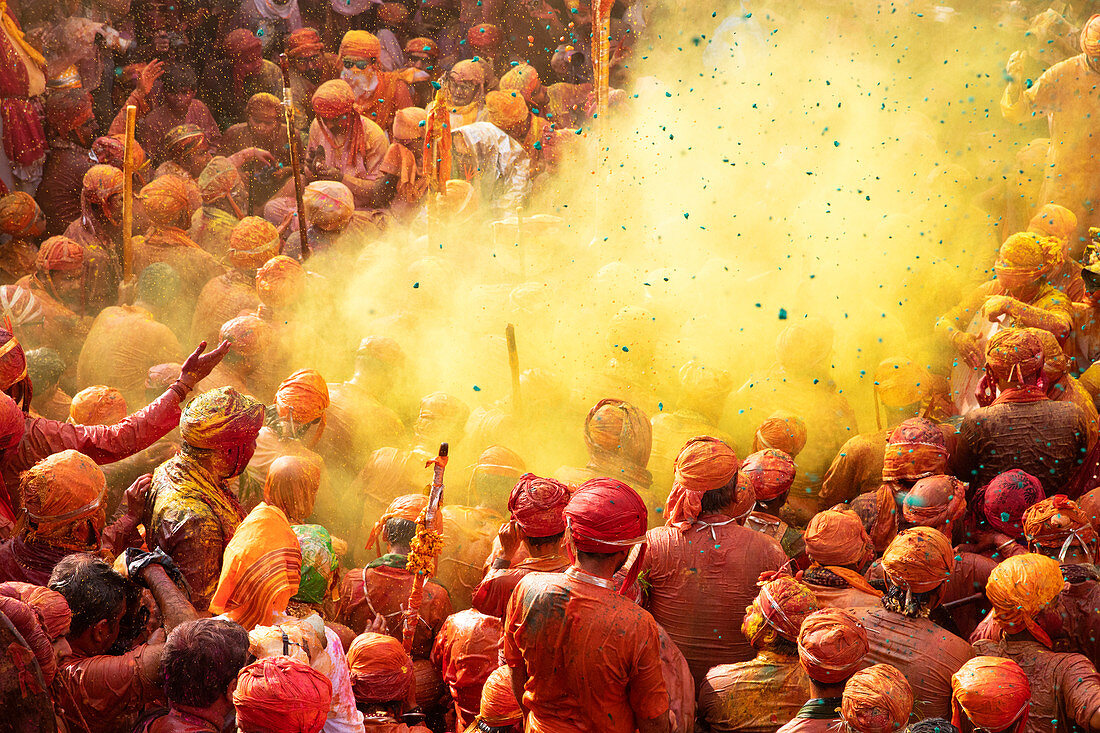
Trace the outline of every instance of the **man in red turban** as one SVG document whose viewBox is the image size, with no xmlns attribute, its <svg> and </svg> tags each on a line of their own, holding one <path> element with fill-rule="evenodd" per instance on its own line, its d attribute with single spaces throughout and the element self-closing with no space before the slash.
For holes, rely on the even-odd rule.
<svg viewBox="0 0 1100 733">
<path fill-rule="evenodd" d="M 757 592 L 756 583 L 760 573 L 775 571 L 788 560 L 777 540 L 741 526 L 755 504 L 755 496 L 736 479 L 740 464 L 732 448 L 715 438 L 701 437 L 687 442 L 676 460 L 674 485 L 665 509 L 666 525 L 647 532 L 648 549 L 641 564 L 649 586 L 647 607 L 683 653 L 698 685 L 716 661 L 728 662 L 749 661 L 755 654 L 740 630 L 740 620 L 728 610 L 749 606 Z"/>
<path fill-rule="evenodd" d="M 766 534 L 779 542 L 789 557 L 798 558 L 804 554 L 805 548 L 801 532 L 790 526 L 778 516 L 785 503 L 796 475 L 796 467 L 792 458 L 781 450 L 765 449 L 747 456 L 738 473 L 738 482 L 747 488 L 751 487 L 756 500 L 755 508 L 744 523 L 747 528 Z"/>
<path fill-rule="evenodd" d="M 943 629 L 927 617 L 940 603 L 955 565 L 955 553 L 949 540 L 939 531 L 924 526 L 902 531 L 892 542 L 881 559 L 887 587 L 881 607 L 862 607 L 850 609 L 867 630 L 870 647 L 867 657 L 869 662 L 893 665 L 903 672 L 911 685 L 917 701 L 915 711 L 919 717 L 947 717 L 950 707 L 950 677 L 973 654 L 968 642 Z"/>
<path fill-rule="evenodd" d="M 332 685 L 328 678 L 305 664 L 282 656 L 262 658 L 241 670 L 232 696 L 239 730 L 243 733 L 319 733 L 326 722 L 332 696 Z"/>
<path fill-rule="evenodd" d="M 62 89 L 49 94 L 46 104 L 46 121 L 51 133 L 49 140 L 50 148 L 43 171 L 41 184 L 34 196 L 46 214 L 47 236 L 61 235 L 72 221 L 80 216 L 81 210 L 79 197 L 81 180 L 93 163 L 90 153 L 96 127 L 92 96 L 82 89 Z"/>
<path fill-rule="evenodd" d="M 362 568 L 353 569 L 343 577 L 335 618 L 359 634 L 368 630 L 380 615 L 384 618 L 386 632 L 400 639 L 403 620 L 403 609 L 407 605 L 414 579 L 412 573 L 406 569 L 407 558 L 416 529 L 416 521 L 427 504 L 428 497 L 420 493 L 396 497 L 376 523 L 366 543 L 368 549 L 375 547 L 379 539 L 387 544 L 387 552 Z M 425 659 L 429 657 L 433 641 L 444 621 L 453 611 L 447 589 L 430 579 L 425 585 L 420 610 L 421 620 L 418 624 L 411 652 L 414 659 Z"/>
<path fill-rule="evenodd" d="M 856 618 L 843 609 L 830 608 L 816 611 L 806 616 L 801 625 L 797 640 L 799 662 L 809 681 L 810 699 L 800 709 L 794 718 L 779 729 L 784 733 L 822 733 L 835 728 L 840 719 L 838 712 L 842 702 L 842 695 L 847 680 L 858 671 L 868 650 L 867 632 Z"/>
<path fill-rule="evenodd" d="M 669 731 L 669 699 L 661 664 L 659 630 L 652 616 L 618 593 L 614 575 L 624 566 L 632 548 L 646 542 L 647 510 L 637 492 L 618 480 L 600 478 L 583 483 L 565 509 L 568 540 L 577 559 L 563 574 L 532 573 L 522 579 L 510 599 L 505 618 L 504 658 L 511 671 L 513 688 L 528 713 L 528 726 L 533 729 L 551 728 L 600 730 L 609 733 Z M 636 567 L 626 574 L 628 583 L 636 573 Z"/>
<path fill-rule="evenodd" d="M 759 594 L 743 617 L 742 630 L 757 653 L 754 659 L 734 664 L 718 664 L 708 672 L 699 692 L 697 717 L 713 731 L 755 731 L 792 720 L 810 694 L 809 680 L 799 663 L 797 640 L 804 619 L 819 608 L 811 589 L 789 577 L 781 577 L 763 584 Z"/>
<path fill-rule="evenodd" d="M 563 483 L 529 474 L 523 475 L 513 487 L 508 503 L 511 520 L 502 526 L 498 535 L 502 550 L 502 556 L 493 559 L 490 570 L 474 592 L 473 606 L 483 613 L 498 617 L 503 617 L 508 600 L 519 581 L 529 572 L 561 572 L 569 566 L 561 545 L 566 526 L 563 512 L 570 498 L 569 490 Z M 516 553 L 522 546 L 523 555 L 516 559 Z"/>
<path fill-rule="evenodd" d="M 1066 401 L 1052 401 L 1047 397 L 1042 380 L 1043 354 L 1042 345 L 1037 337 L 1023 329 L 1008 329 L 997 332 L 989 343 L 986 356 L 984 405 L 966 414 L 959 428 L 958 452 L 954 459 L 958 476 L 976 486 L 983 486 L 1005 471 L 1018 468 L 1040 479 L 1047 494 L 1052 495 L 1062 489 L 1084 457 L 1088 447 L 1089 429 L 1087 417 L 1076 404 Z"/>
<path fill-rule="evenodd" d="M 160 549 L 174 559 L 187 577 L 196 607 L 206 609 L 213 595 L 222 569 L 223 553 L 245 513 L 226 483 L 244 470 L 255 449 L 255 441 L 263 419 L 263 405 L 229 387 L 203 393 L 190 402 L 180 420 L 181 452 L 156 469 L 147 502 L 145 524 L 148 534 L 147 542 L 151 549 Z"/>
</svg>

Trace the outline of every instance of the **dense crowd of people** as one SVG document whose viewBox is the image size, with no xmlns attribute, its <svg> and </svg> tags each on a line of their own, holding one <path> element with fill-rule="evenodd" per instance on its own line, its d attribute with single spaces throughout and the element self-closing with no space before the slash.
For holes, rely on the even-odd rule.
<svg viewBox="0 0 1100 733">
<path fill-rule="evenodd" d="M 722 365 L 686 358 L 669 377 L 651 314 L 628 297 L 610 297 L 607 362 L 574 385 L 539 360 L 521 370 L 515 346 L 482 332 L 467 348 L 510 357 L 510 391 L 490 375 L 476 375 L 477 406 L 432 380 L 440 360 L 476 372 L 468 354 L 412 350 L 447 322 L 452 295 L 473 284 L 487 314 L 553 314 L 550 275 L 533 260 L 570 257 L 551 245 L 564 220 L 533 205 L 594 159 L 591 142 L 613 140 L 611 122 L 633 104 L 631 63 L 657 45 L 673 9 L 638 3 L 470 0 L 0 0 L 0 730 L 105 733 L 516 733 L 520 732 L 1047 733 L 1100 729 L 1100 242 L 1093 112 L 1100 114 L 1100 17 L 1084 7 L 1017 2 L 991 8 L 931 8 L 936 19 L 994 14 L 1022 48 L 1007 60 L 997 131 L 1030 138 L 999 183 L 954 208 L 990 225 L 992 273 L 938 312 L 917 352 L 887 357 L 871 373 L 877 430 L 859 432 L 852 403 L 831 375 L 835 333 L 825 319 L 780 317 L 773 367 L 738 388 Z M 799 9 L 777 1 L 750 27 L 751 11 L 725 12 L 708 47 L 744 52 L 757 30 Z M 592 72 L 593 38 L 609 10 L 609 92 Z M 829 32 L 849 33 L 867 18 L 835 4 Z M 591 288 L 615 290 L 615 261 L 605 261 Z M 366 284 L 411 282 L 361 302 Z M 486 250 L 520 263 L 481 271 Z"/>
</svg>

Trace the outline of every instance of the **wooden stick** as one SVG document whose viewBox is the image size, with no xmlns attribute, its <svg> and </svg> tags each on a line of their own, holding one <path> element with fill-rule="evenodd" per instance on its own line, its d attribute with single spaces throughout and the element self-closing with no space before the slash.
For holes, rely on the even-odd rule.
<svg viewBox="0 0 1100 733">
<path fill-rule="evenodd" d="M 513 404 L 517 416 L 522 416 L 523 410 L 520 388 L 520 372 L 514 325 L 509 323 L 506 328 L 506 337 L 511 375 Z"/>
<path fill-rule="evenodd" d="M 304 200 L 304 185 L 301 166 L 300 138 L 294 125 L 294 115 L 289 73 L 289 63 L 287 55 L 283 52 L 279 58 L 284 84 L 283 95 L 283 106 L 289 146 L 292 172 L 294 180 L 299 229 L 301 257 L 303 261 L 309 258 L 311 253 L 308 237 L 308 224 L 305 213 Z"/>
<path fill-rule="evenodd" d="M 133 105 L 127 105 L 126 110 L 126 128 L 124 150 L 124 170 L 122 241 L 123 280 L 127 281 L 133 276 L 132 267 L 133 258 L 132 243 L 133 203 L 133 151 L 135 135 L 137 108 Z"/>
</svg>

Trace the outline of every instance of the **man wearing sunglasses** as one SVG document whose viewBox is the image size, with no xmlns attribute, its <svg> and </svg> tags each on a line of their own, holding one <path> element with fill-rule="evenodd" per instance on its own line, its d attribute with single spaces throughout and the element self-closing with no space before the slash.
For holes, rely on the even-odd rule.
<svg viewBox="0 0 1100 733">
<path fill-rule="evenodd" d="M 413 95 L 407 83 L 400 78 L 397 73 L 383 71 L 380 64 L 381 44 L 377 37 L 367 31 L 348 31 L 340 44 L 339 54 L 342 68 L 340 78 L 348 83 L 356 98 L 355 106 L 359 114 L 375 123 L 384 130 L 390 129 L 397 110 L 414 106 Z"/>
</svg>

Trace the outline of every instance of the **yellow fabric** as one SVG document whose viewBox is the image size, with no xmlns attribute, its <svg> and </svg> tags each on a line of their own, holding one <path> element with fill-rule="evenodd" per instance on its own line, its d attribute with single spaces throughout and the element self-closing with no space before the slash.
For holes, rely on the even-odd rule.
<svg viewBox="0 0 1100 733">
<path fill-rule="evenodd" d="M 0 0 L 0 23 L 2 23 L 7 34 L 22 50 L 28 57 L 40 66 L 44 68 L 46 64 L 44 56 L 36 49 L 26 41 L 25 35 L 18 25 L 8 12 L 8 4 L 6 0 Z"/>
</svg>

